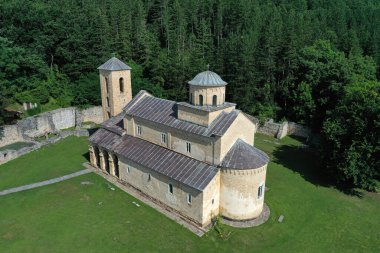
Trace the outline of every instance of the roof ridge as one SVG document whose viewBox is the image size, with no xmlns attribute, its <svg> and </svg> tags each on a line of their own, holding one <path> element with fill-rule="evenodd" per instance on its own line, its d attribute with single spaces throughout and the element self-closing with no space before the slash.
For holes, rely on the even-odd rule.
<svg viewBox="0 0 380 253">
<path fill-rule="evenodd" d="M 145 90 L 140 90 L 136 95 L 123 109 L 124 112 L 126 113 L 136 105 L 137 103 L 138 102 L 146 96 L 152 96 L 154 95 L 152 95 L 148 92 Z M 145 96 L 143 96 L 144 94 Z"/>
<path fill-rule="evenodd" d="M 126 64 L 114 56 L 104 63 L 97 68 L 99 70 L 108 70 L 112 71 L 125 70 L 131 70 L 131 67 L 130 67 Z"/>
</svg>

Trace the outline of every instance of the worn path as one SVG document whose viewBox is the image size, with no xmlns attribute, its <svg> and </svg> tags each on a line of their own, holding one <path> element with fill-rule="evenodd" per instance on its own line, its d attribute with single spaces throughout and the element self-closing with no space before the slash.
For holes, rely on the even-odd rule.
<svg viewBox="0 0 380 253">
<path fill-rule="evenodd" d="M 22 186 L 8 189 L 1 191 L 0 192 L 0 196 L 8 195 L 9 194 L 18 192 L 35 188 L 41 187 L 47 185 L 53 184 L 59 182 L 69 179 L 92 172 L 93 171 L 89 169 L 85 169 L 74 173 L 63 176 L 40 182 Z"/>
</svg>

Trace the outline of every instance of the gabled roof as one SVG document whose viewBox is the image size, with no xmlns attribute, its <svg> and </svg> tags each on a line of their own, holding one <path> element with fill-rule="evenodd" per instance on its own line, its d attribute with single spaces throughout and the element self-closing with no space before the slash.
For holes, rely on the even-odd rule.
<svg viewBox="0 0 380 253">
<path fill-rule="evenodd" d="M 227 85 L 227 81 L 226 83 L 219 75 L 214 72 L 210 71 L 205 71 L 196 75 L 192 80 L 188 82 L 188 84 L 198 86 L 223 86 Z"/>
<path fill-rule="evenodd" d="M 240 139 L 238 139 L 226 155 L 220 165 L 221 167 L 241 170 L 244 169 L 254 169 L 259 168 L 265 165 L 269 162 L 269 157 L 262 151 L 250 145 L 244 141 Z"/>
<path fill-rule="evenodd" d="M 103 122 L 101 125 L 104 128 L 121 136 L 125 134 L 125 131 L 123 127 L 123 119 L 125 114 L 123 113 L 121 113 Z"/>
<path fill-rule="evenodd" d="M 208 164 L 189 157 L 139 138 L 127 135 L 121 137 L 116 134 L 105 129 L 100 129 L 89 138 L 89 142 L 111 151 L 133 162 L 143 166 L 167 177 L 171 180 L 176 181 L 202 192 L 212 180 L 218 172 L 217 168 Z"/>
<path fill-rule="evenodd" d="M 208 137 L 213 135 L 222 136 L 235 120 L 240 112 L 239 110 L 234 110 L 228 113 L 222 112 L 212 123 L 209 127 L 203 126 L 193 123 L 177 119 L 177 103 L 173 101 L 157 98 L 145 93 L 139 93 L 124 109 L 125 115 L 142 119 L 167 126 L 182 131 Z"/>
<path fill-rule="evenodd" d="M 106 62 L 97 68 L 99 69 L 97 70 L 108 70 L 112 71 L 125 70 L 131 70 L 131 68 L 123 62 L 115 57 L 113 57 Z"/>
</svg>

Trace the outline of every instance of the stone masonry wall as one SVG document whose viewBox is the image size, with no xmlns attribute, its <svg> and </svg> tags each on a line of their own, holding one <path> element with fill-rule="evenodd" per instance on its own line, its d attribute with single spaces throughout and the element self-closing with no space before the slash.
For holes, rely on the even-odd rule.
<svg viewBox="0 0 380 253">
<path fill-rule="evenodd" d="M 259 125 L 256 132 L 271 136 L 278 138 L 276 139 L 281 139 L 288 135 L 292 135 L 306 138 L 311 137 L 312 133 L 310 128 L 304 126 L 293 122 L 288 122 L 286 121 L 282 123 L 277 123 L 272 120 L 274 119 L 269 119 L 261 126 Z"/>
<path fill-rule="evenodd" d="M 103 122 L 103 118 L 102 107 L 100 106 L 95 106 L 97 107 L 92 107 L 81 111 L 82 118 L 82 122 L 93 122 L 99 124 Z"/>
<path fill-rule="evenodd" d="M 23 137 L 21 131 L 20 133 L 19 129 L 17 125 L 7 125 L 3 127 L 2 128 L 2 132 L 0 132 L 0 146 L 3 146 L 14 143 L 15 142 L 23 141 Z"/>
<path fill-rule="evenodd" d="M 282 124 L 273 122 L 273 119 L 268 119 L 264 124 L 264 125 L 258 127 L 258 128 L 257 132 L 260 133 L 271 136 L 276 137 L 281 127 L 281 125 Z"/>
<path fill-rule="evenodd" d="M 34 145 L 22 148 L 18 150 L 6 150 L 0 151 L 0 165 L 26 154 L 38 149 L 46 145 L 57 142 L 60 140 L 69 136 L 89 136 L 89 131 L 87 130 L 74 130 L 72 131 L 64 131 L 59 134 L 61 135 L 39 142 L 33 141 Z"/>
<path fill-rule="evenodd" d="M 63 129 L 78 127 L 80 129 L 82 122 L 93 122 L 98 124 L 103 121 L 101 106 L 96 107 L 92 107 L 82 111 L 76 108 L 72 107 L 59 109 L 37 115 L 20 120 L 14 125 L 6 125 L 0 127 L 0 147 L 17 142 L 24 141 L 29 141 L 33 138 L 42 136 L 48 133 L 56 133 Z"/>
</svg>

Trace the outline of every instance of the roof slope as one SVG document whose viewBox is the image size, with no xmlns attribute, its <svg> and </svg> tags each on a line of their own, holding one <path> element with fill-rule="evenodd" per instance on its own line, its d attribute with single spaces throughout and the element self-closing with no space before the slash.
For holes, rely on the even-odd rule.
<svg viewBox="0 0 380 253">
<path fill-rule="evenodd" d="M 168 149 L 133 136 L 126 135 L 121 137 L 105 129 L 100 129 L 89 138 L 90 142 L 106 149 L 111 150 L 115 153 L 127 159 L 168 177 L 173 180 L 177 181 L 197 190 L 202 191 L 208 185 L 218 172 L 217 168 L 208 164 L 186 156 Z"/>
<path fill-rule="evenodd" d="M 263 166 L 269 162 L 269 157 L 262 151 L 250 145 L 244 141 L 240 139 L 238 139 L 233 146 L 228 152 L 219 166 L 226 168 L 237 169 L 254 169 L 259 168 Z"/>
<path fill-rule="evenodd" d="M 134 98 L 124 109 L 126 115 L 143 119 L 177 129 L 186 132 L 209 137 L 213 135 L 222 136 L 227 130 L 229 128 L 240 112 L 239 110 L 234 110 L 229 113 L 223 112 L 215 119 L 209 127 L 207 127 L 177 119 L 177 103 L 173 101 L 157 98 L 150 95 L 141 98 L 141 95 L 135 97 L 139 99 L 137 102 Z"/>
<path fill-rule="evenodd" d="M 125 134 L 125 131 L 123 127 L 123 119 L 125 114 L 123 113 L 121 113 L 105 121 L 101 124 L 102 128 L 104 128 L 121 136 Z"/>
<path fill-rule="evenodd" d="M 214 72 L 210 71 L 205 71 L 196 75 L 192 80 L 187 83 L 191 85 L 202 86 L 223 86 L 227 85 L 227 81 L 226 83 L 219 75 Z"/>
<path fill-rule="evenodd" d="M 97 70 L 109 70 L 113 71 L 124 70 L 131 70 L 131 68 L 126 64 L 120 60 L 115 57 L 113 57 L 106 62 L 97 68 L 99 69 Z"/>
</svg>

